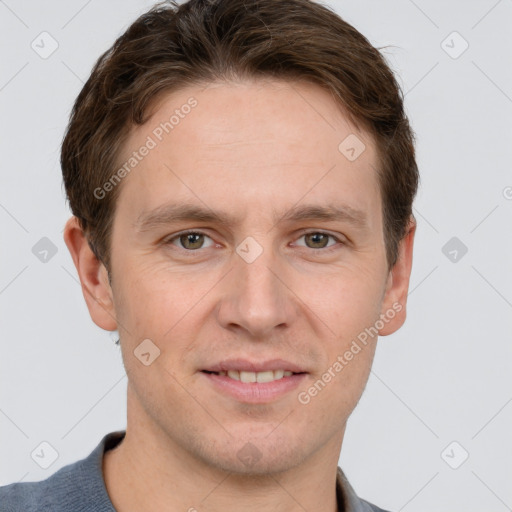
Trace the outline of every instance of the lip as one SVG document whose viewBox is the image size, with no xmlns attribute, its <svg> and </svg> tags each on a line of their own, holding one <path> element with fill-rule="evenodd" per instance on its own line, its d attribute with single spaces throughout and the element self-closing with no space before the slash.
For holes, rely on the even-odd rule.
<svg viewBox="0 0 512 512">
<path fill-rule="evenodd" d="M 200 372 L 216 390 L 233 398 L 237 401 L 254 404 L 271 402 L 284 395 L 294 390 L 306 377 L 308 373 L 297 373 L 271 382 L 261 383 L 246 383 L 232 379 L 228 377 L 202 371 Z M 275 369 L 282 369 L 282 366 Z M 249 372 L 255 370 L 245 370 Z"/>
<path fill-rule="evenodd" d="M 302 373 L 309 373 L 298 365 L 283 359 L 275 359 L 264 361 L 251 361 L 241 358 L 236 358 L 222 361 L 201 370 L 203 371 L 216 372 L 234 370 L 255 372 L 272 371 L 279 370 L 290 371 L 297 374 Z"/>
</svg>

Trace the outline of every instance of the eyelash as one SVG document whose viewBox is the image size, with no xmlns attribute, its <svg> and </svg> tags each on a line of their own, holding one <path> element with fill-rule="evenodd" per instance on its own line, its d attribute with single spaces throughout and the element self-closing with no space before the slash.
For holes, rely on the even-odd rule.
<svg viewBox="0 0 512 512">
<path fill-rule="evenodd" d="M 178 239 L 182 236 L 189 234 L 194 234 L 203 235 L 211 239 L 208 234 L 202 231 L 198 230 L 190 229 L 178 233 L 170 238 L 165 239 L 163 242 L 164 245 L 173 245 L 172 242 Z M 300 238 L 310 234 L 319 234 L 326 235 L 344 246 L 344 242 L 335 236 L 330 233 L 324 231 L 314 230 L 309 230 L 311 231 L 302 232 L 299 237 Z M 316 249 L 312 248 L 305 247 L 303 248 L 308 249 L 311 251 L 318 252 L 329 253 L 340 248 L 336 243 L 335 245 L 329 247 Z M 192 254 L 202 250 L 200 249 L 191 250 L 179 247 L 177 248 L 187 253 Z"/>
</svg>

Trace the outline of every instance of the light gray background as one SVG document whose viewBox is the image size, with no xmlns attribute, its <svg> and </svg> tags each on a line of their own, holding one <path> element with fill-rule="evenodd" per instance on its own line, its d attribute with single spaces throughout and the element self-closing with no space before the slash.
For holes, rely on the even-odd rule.
<svg viewBox="0 0 512 512">
<path fill-rule="evenodd" d="M 511 117 L 512 113 L 512 1 L 362 1 L 328 2 L 376 46 L 394 45 L 384 51 L 406 94 L 406 108 L 418 138 L 417 151 L 422 181 L 415 207 L 418 223 L 407 322 L 397 334 L 380 339 L 373 370 L 365 392 L 348 425 L 339 461 L 359 495 L 392 511 L 512 511 L 512 343 L 512 229 Z M 88 455 L 105 433 L 125 427 L 126 379 L 119 350 L 109 333 L 97 328 L 90 319 L 70 256 L 61 236 L 69 214 L 64 199 L 59 162 L 59 147 L 73 102 L 97 58 L 134 19 L 154 3 L 134 0 L 17 2 L 0 0 L 1 66 L 0 70 L 1 162 L 0 216 L 1 224 L 0 308 L 2 321 L 0 369 L 0 484 L 45 479 L 59 468 Z M 59 452 L 56 461 L 46 469 L 39 468 L 30 455 L 45 440 Z M 44 30 L 58 42 L 58 49 L 45 60 L 30 47 Z M 47 236 L 58 250 L 45 264 L 32 253 L 32 246 Z M 442 247 L 455 236 L 469 249 L 455 263 L 442 253 Z M 465 449 L 470 456 L 457 470 L 449 467 L 461 462 Z M 456 58 L 464 43 L 456 30 L 470 47 Z"/>
</svg>

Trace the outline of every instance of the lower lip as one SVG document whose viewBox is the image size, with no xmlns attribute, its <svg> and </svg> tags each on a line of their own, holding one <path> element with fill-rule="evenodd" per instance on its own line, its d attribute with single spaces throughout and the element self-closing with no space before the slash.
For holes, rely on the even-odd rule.
<svg viewBox="0 0 512 512">
<path fill-rule="evenodd" d="M 295 374 L 273 381 L 265 383 L 246 383 L 233 379 L 229 377 L 211 373 L 201 372 L 215 387 L 224 393 L 240 401 L 250 403 L 267 403 L 297 388 L 299 384 L 308 375 L 305 373 Z"/>
</svg>

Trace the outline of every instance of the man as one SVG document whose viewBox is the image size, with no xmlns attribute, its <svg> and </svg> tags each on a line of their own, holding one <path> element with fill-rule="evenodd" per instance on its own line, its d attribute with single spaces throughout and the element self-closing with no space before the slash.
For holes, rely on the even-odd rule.
<svg viewBox="0 0 512 512">
<path fill-rule="evenodd" d="M 404 324 L 415 228 L 412 206 L 418 183 L 412 132 L 405 116 L 399 87 L 380 53 L 358 32 L 328 8 L 307 0 L 192 0 L 184 4 L 158 5 L 138 19 L 98 61 L 74 106 L 62 148 L 61 167 L 73 216 L 66 224 L 64 237 L 80 277 L 85 300 L 94 323 L 108 331 L 118 330 L 128 385 L 126 431 L 108 433 L 87 458 L 65 467 L 43 482 L 11 484 L 0 489 L 1 510 L 188 511 L 376 511 L 383 510 L 358 497 L 338 464 L 346 423 L 366 386 L 378 338 L 394 332 Z"/>
</svg>

